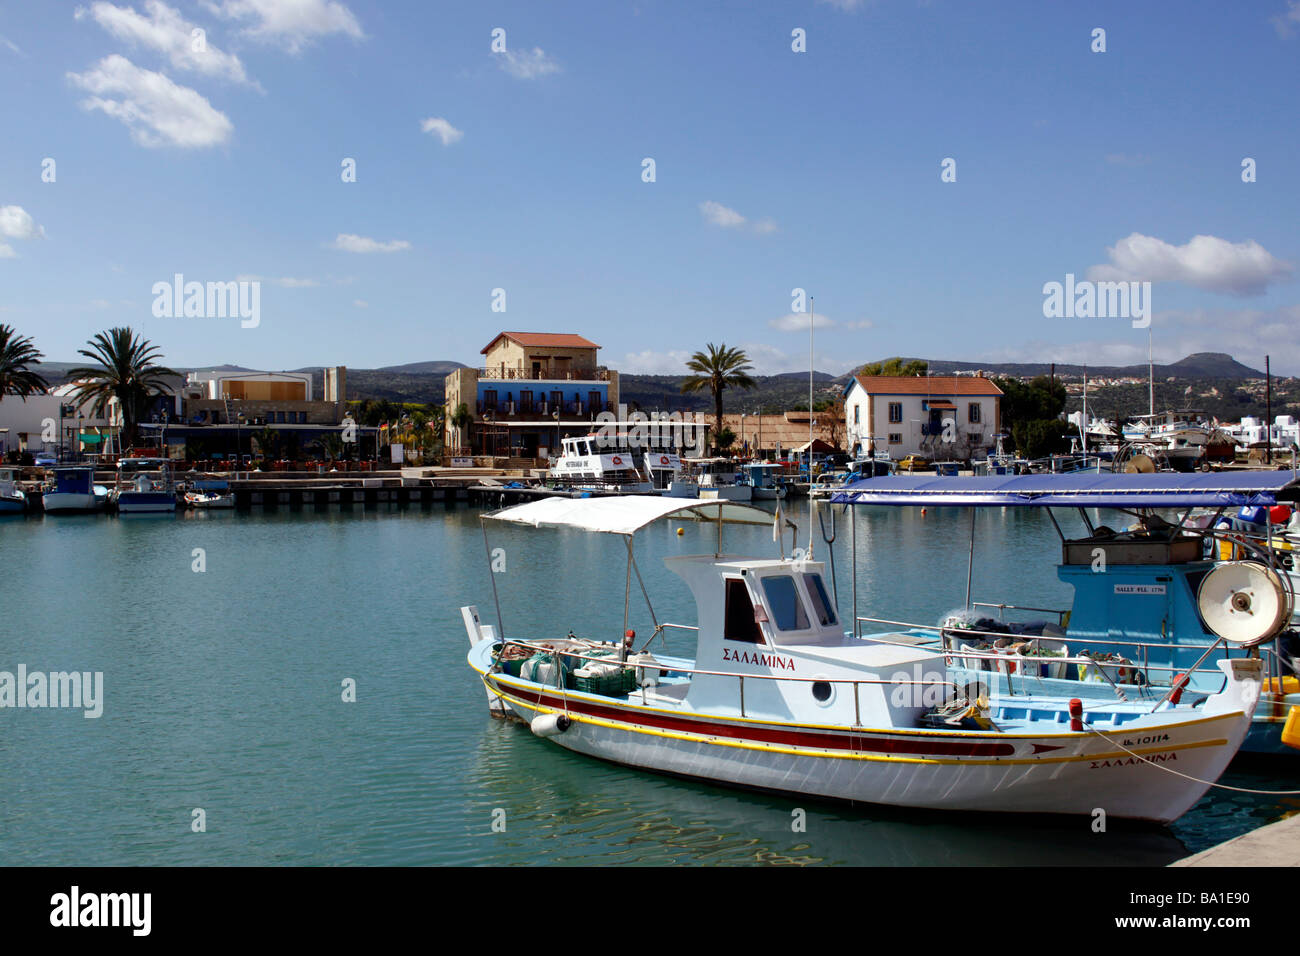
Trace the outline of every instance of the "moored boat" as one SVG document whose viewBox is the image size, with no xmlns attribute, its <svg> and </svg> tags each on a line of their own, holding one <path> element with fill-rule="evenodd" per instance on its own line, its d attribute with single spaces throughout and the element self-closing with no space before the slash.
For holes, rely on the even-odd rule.
<svg viewBox="0 0 1300 956">
<path fill-rule="evenodd" d="M 18 470 L 14 468 L 0 467 L 0 514 L 20 514 L 25 512 L 27 507 L 27 495 L 17 486 Z"/>
<path fill-rule="evenodd" d="M 46 514 L 85 513 L 101 511 L 106 508 L 109 494 L 106 486 L 94 484 L 94 467 L 90 465 L 66 465 L 52 468 L 52 480 L 42 495 L 42 507 Z"/>
<path fill-rule="evenodd" d="M 732 523 L 771 524 L 769 513 L 733 502 L 610 498 L 536 501 L 484 516 L 486 520 L 614 534 L 627 539 L 629 595 L 636 565 L 632 537 L 663 517 L 717 523 L 716 553 L 670 557 L 666 565 L 688 584 L 698 609 L 695 626 L 661 621 L 645 595 L 654 637 L 669 628 L 695 633 L 694 657 L 636 653 L 632 628 L 616 643 L 547 636 L 566 631 L 564 620 L 521 637 L 481 622 L 476 607 L 462 608 L 471 644 L 468 662 L 481 679 L 494 709 L 528 723 L 533 732 L 573 751 L 637 767 L 770 791 L 900 806 L 995 812 L 1089 814 L 1103 806 L 1108 815 L 1169 823 L 1188 809 L 1222 771 L 1245 737 L 1260 689 L 1262 662 L 1251 655 L 1221 663 L 1222 688 L 1193 702 L 1076 701 L 1047 694 L 1019 696 L 1007 705 L 955 684 L 944 653 L 928 648 L 871 642 L 844 632 L 820 563 L 805 555 L 759 559 L 730 555 L 722 547 L 723 526 Z"/>
<path fill-rule="evenodd" d="M 941 648 L 967 680 L 982 680 L 999 699 L 1044 692 L 1096 701 L 1119 694 L 1152 707 L 1169 697 L 1210 695 L 1221 687 L 1221 673 L 1212 663 L 1250 654 L 1262 660 L 1266 685 L 1243 750 L 1296 755 L 1283 741 L 1283 724 L 1300 699 L 1295 660 L 1300 638 L 1289 629 L 1295 602 L 1294 585 L 1259 548 L 1252 551 L 1253 561 L 1221 561 L 1217 516 L 1243 506 L 1268 507 L 1300 495 L 1300 486 L 1289 472 L 1239 472 L 1215 474 L 1092 474 L 944 479 L 890 478 L 859 482 L 832 498 L 836 504 L 894 507 L 1045 508 L 1062 542 L 1062 556 L 1056 578 L 1073 588 L 1074 601 L 1065 608 L 1029 607 L 1002 593 L 974 601 L 969 570 L 962 610 L 932 625 L 863 616 L 855 621 L 882 630 L 867 636 L 883 643 Z M 1095 521 L 1089 509 L 1116 510 L 1138 521 L 1119 530 Z M 1068 535 L 1061 522 L 1073 510 L 1080 516 L 1080 531 Z M 972 511 L 970 565 L 975 566 L 974 515 Z M 1209 509 L 1208 517 L 1191 521 L 1192 511 Z"/>
</svg>

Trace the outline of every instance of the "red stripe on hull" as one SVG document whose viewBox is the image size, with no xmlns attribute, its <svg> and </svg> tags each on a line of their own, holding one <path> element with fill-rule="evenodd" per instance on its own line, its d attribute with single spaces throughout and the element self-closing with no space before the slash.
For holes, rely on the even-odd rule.
<svg viewBox="0 0 1300 956">
<path fill-rule="evenodd" d="M 842 733 L 768 728 L 751 725 L 735 725 L 599 705 L 584 699 L 570 698 L 565 699 L 503 683 L 499 686 L 528 702 L 552 709 L 651 727 L 672 731 L 708 735 L 757 742 L 803 747 L 914 756 L 1003 757 L 1015 755 L 1014 744 L 913 739 L 901 740 L 861 735 L 848 731 Z"/>
</svg>

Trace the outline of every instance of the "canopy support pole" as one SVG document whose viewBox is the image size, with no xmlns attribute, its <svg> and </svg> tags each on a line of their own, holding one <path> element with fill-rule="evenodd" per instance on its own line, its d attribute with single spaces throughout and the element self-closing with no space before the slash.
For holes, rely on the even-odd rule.
<svg viewBox="0 0 1300 956">
<path fill-rule="evenodd" d="M 970 507 L 970 529 L 969 544 L 968 567 L 966 586 L 966 600 L 965 607 L 971 608 L 973 567 L 975 536 L 975 526 L 976 508 Z"/>
<path fill-rule="evenodd" d="M 501 610 L 495 578 L 495 574 L 492 569 L 492 558 L 484 519 L 481 516 L 480 521 L 483 534 L 486 555 L 488 563 L 489 576 L 491 581 L 498 622 L 498 637 L 504 641 L 504 630 Z"/>
<path fill-rule="evenodd" d="M 851 509 L 847 504 L 846 509 L 849 513 L 851 525 L 851 534 L 850 539 L 852 556 L 851 569 L 853 619 L 853 631 L 855 639 L 860 636 L 858 619 L 857 554 L 856 510 Z"/>
<path fill-rule="evenodd" d="M 1064 542 L 1066 539 L 1064 534 L 1057 520 L 1052 507 L 1045 507 L 1045 509 L 1057 532 L 1060 539 Z"/>
</svg>

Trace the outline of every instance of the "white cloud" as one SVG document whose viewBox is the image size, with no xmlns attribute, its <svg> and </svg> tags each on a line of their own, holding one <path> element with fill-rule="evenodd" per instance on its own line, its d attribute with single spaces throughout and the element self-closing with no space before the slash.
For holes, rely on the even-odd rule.
<svg viewBox="0 0 1300 956">
<path fill-rule="evenodd" d="M 776 319 L 769 320 L 768 325 L 772 328 L 787 332 L 807 331 L 809 327 L 809 313 L 791 313 Z M 832 327 L 836 324 L 825 315 L 817 314 L 813 323 L 815 328 L 819 329 Z"/>
<path fill-rule="evenodd" d="M 336 0 L 204 0 L 204 6 L 215 14 L 227 19 L 254 22 L 242 31 L 246 36 L 261 41 L 277 44 L 295 54 L 318 38 L 342 32 L 356 40 L 364 39 L 364 34 L 357 20 L 346 5 Z"/>
<path fill-rule="evenodd" d="M 1206 235 L 1198 235 L 1182 246 L 1175 246 L 1156 238 L 1134 233 L 1106 250 L 1112 262 L 1091 267 L 1086 275 L 1092 281 L 1179 281 L 1209 291 L 1246 295 L 1263 293 L 1271 282 L 1289 278 L 1291 265 L 1277 259 L 1253 240 L 1237 243 Z"/>
<path fill-rule="evenodd" d="M 0 259 L 16 258 L 17 257 L 16 253 L 12 247 L 5 243 L 0 243 Z"/>
<path fill-rule="evenodd" d="M 422 121 L 421 126 L 422 131 L 438 137 L 445 147 L 463 138 L 464 133 L 453 126 L 446 119 L 438 117 L 431 117 Z"/>
<path fill-rule="evenodd" d="M 699 208 L 706 220 L 712 224 L 725 228 L 734 228 L 742 226 L 747 222 L 746 218 L 734 210 L 715 201 L 710 200 L 699 203 Z"/>
<path fill-rule="evenodd" d="M 236 281 L 256 281 L 284 288 L 305 288 L 316 287 L 320 285 L 318 280 L 310 278 L 278 277 L 270 277 L 248 274 L 243 274 L 236 277 Z"/>
<path fill-rule="evenodd" d="M 74 84 L 94 95 L 80 104 L 87 110 L 100 110 L 124 123 L 137 143 L 145 147 L 175 146 L 186 148 L 204 148 L 227 142 L 234 126 L 225 114 L 213 108 L 208 100 L 192 89 L 177 84 L 161 73 L 141 69 L 122 56 L 114 54 L 106 57 L 84 74 L 66 74 Z"/>
<path fill-rule="evenodd" d="M 628 353 L 618 367 L 620 371 L 632 374 L 651 375 L 687 375 L 686 364 L 692 353 L 682 350 L 659 352 L 647 350 L 634 353 Z"/>
<path fill-rule="evenodd" d="M 388 253 L 406 250 L 410 248 L 410 243 L 405 240 L 378 241 L 374 239 L 353 234 L 339 234 L 331 246 L 337 250 L 356 253 Z"/>
<path fill-rule="evenodd" d="M 193 33 L 198 27 L 184 18 L 179 11 L 158 0 L 145 0 L 144 6 L 147 16 L 139 13 L 132 7 L 119 7 L 101 0 L 92 4 L 89 9 L 78 8 L 74 16 L 80 20 L 89 15 L 105 30 L 118 39 L 154 50 L 166 56 L 173 68 L 196 72 L 208 77 L 222 77 L 238 83 L 251 83 L 238 56 L 223 52 L 206 40 L 206 30 L 201 48 L 196 49 L 197 41 Z"/>
<path fill-rule="evenodd" d="M 0 206 L 0 237 L 12 239 L 21 239 L 25 240 L 45 238 L 44 229 L 36 224 L 32 217 L 22 207 L 14 205 Z"/>
<path fill-rule="evenodd" d="M 1144 154 L 1111 153 L 1105 156 L 1105 160 L 1108 164 L 1113 165 L 1129 167 L 1137 167 L 1147 165 L 1151 162 L 1151 157 Z"/>
<path fill-rule="evenodd" d="M 830 5 L 847 12 L 851 12 L 859 8 L 863 5 L 864 0 L 818 0 L 818 2 Z"/>
<path fill-rule="evenodd" d="M 1300 26 L 1300 0 L 1287 0 L 1287 10 L 1271 19 L 1280 37 L 1289 37 L 1297 26 Z"/>
<path fill-rule="evenodd" d="M 369 304 L 366 300 L 357 299 L 353 301 L 353 305 L 358 308 L 368 308 Z"/>
<path fill-rule="evenodd" d="M 752 223 L 744 216 L 737 211 L 713 200 L 698 203 L 698 208 L 708 223 L 722 228 L 747 230 L 757 235 L 769 235 L 777 231 L 777 224 L 768 218 Z"/>
<path fill-rule="evenodd" d="M 874 328 L 874 322 L 868 318 L 860 320 L 844 323 L 843 328 L 850 330 L 866 330 Z"/>
<path fill-rule="evenodd" d="M 517 52 L 513 50 L 507 50 L 492 54 L 499 58 L 499 64 L 502 70 L 517 78 L 529 80 L 546 75 L 560 72 L 560 65 L 540 48 L 535 47 L 532 51 Z"/>
<path fill-rule="evenodd" d="M 2 35 L 0 35 L 0 44 L 2 44 L 14 53 L 20 56 L 25 56 L 20 48 L 10 40 Z"/>
</svg>

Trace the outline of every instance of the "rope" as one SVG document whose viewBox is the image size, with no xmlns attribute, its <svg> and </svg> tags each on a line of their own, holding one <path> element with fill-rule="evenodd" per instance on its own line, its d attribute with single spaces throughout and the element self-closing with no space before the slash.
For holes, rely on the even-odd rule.
<svg viewBox="0 0 1300 956">
<path fill-rule="evenodd" d="M 1277 791 L 1235 787 L 1201 779 L 1178 771 L 1162 764 L 1156 763 L 1122 745 L 1087 721 L 1083 719 L 1082 723 L 1098 735 L 1123 751 L 1152 766 L 1188 780 L 1219 789 L 1242 793 L 1271 796 L 1290 795 L 1300 795 L 1300 790 L 1281 790 Z"/>
</svg>

